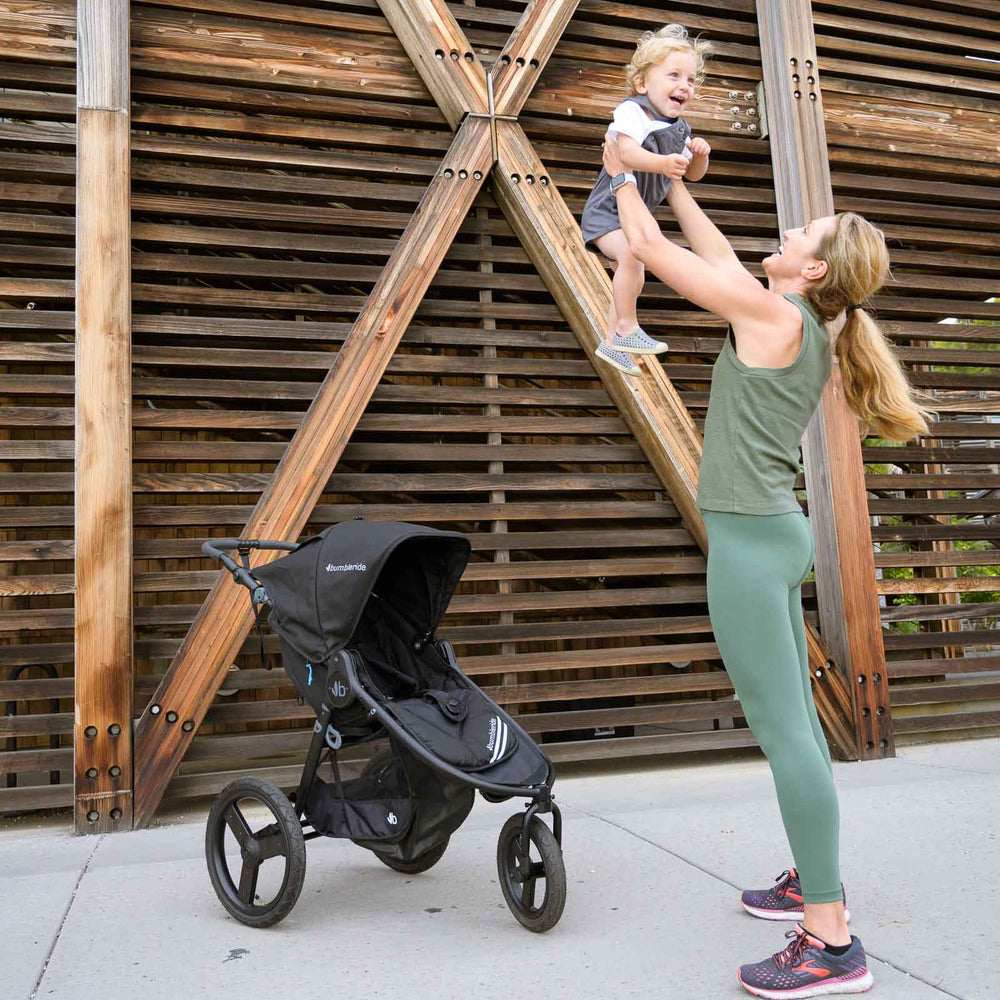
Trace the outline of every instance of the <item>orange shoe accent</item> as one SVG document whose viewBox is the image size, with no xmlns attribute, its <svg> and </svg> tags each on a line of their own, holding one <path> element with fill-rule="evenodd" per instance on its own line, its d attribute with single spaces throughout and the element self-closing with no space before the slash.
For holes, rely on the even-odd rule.
<svg viewBox="0 0 1000 1000">
<path fill-rule="evenodd" d="M 815 965 L 815 959 L 810 958 L 798 965 L 794 967 L 793 971 L 800 972 L 809 972 L 821 979 L 825 978 L 831 975 L 831 970 Z"/>
</svg>

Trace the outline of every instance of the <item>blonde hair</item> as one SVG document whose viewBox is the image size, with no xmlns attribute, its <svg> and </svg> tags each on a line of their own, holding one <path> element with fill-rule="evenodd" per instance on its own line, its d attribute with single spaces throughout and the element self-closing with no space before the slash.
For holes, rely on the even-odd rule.
<svg viewBox="0 0 1000 1000">
<path fill-rule="evenodd" d="M 707 58 L 711 53 L 712 48 L 710 43 L 700 38 L 691 39 L 686 28 L 679 24 L 671 23 L 654 32 L 649 30 L 640 37 L 635 53 L 625 69 L 625 76 L 629 94 L 633 96 L 637 94 L 637 82 L 641 82 L 649 70 L 662 62 L 673 52 L 689 52 L 694 56 L 696 65 L 696 83 L 700 85 L 704 78 Z"/>
<path fill-rule="evenodd" d="M 928 420 L 934 413 L 920 404 L 932 400 L 912 387 L 891 345 L 863 303 L 884 284 L 889 274 L 889 255 L 884 233 L 858 214 L 849 212 L 836 215 L 836 226 L 820 242 L 817 257 L 828 264 L 827 274 L 808 290 L 807 296 L 823 320 L 828 323 L 852 306 L 861 306 L 846 311 L 846 320 L 834 343 L 834 352 L 839 361 L 845 400 L 862 423 L 862 433 L 870 425 L 878 436 L 892 440 L 905 441 L 929 433 Z"/>
</svg>

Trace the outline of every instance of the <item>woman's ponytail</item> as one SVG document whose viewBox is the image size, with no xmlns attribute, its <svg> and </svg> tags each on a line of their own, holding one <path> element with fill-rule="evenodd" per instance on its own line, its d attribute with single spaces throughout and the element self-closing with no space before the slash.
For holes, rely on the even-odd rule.
<svg viewBox="0 0 1000 1000">
<path fill-rule="evenodd" d="M 934 414 L 921 403 L 931 401 L 912 387 L 890 343 L 868 311 L 860 304 L 880 288 L 889 275 L 889 257 L 883 233 L 855 212 L 837 215 L 837 226 L 821 243 L 818 258 L 827 262 L 828 272 L 808 293 L 810 301 L 828 324 L 846 309 L 846 319 L 834 343 L 834 352 L 838 360 L 846 402 L 862 423 L 863 434 L 869 426 L 880 437 L 892 440 L 907 441 L 929 433 L 928 420 Z"/>
<path fill-rule="evenodd" d="M 932 414 L 920 405 L 890 344 L 872 317 L 862 307 L 849 311 L 844 325 L 834 342 L 834 352 L 839 362 L 845 398 L 852 411 L 865 423 L 870 424 L 877 436 L 892 440 L 905 441 L 929 433 L 928 418 Z"/>
</svg>

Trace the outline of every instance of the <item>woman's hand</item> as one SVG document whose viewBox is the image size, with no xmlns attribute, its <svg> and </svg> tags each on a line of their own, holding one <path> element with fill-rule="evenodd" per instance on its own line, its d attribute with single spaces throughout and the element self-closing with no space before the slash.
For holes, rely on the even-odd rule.
<svg viewBox="0 0 1000 1000">
<path fill-rule="evenodd" d="M 603 161 L 606 172 L 612 178 L 621 173 L 627 172 L 627 168 L 622 160 L 618 143 L 617 134 L 609 130 L 606 134 L 603 149 Z"/>
</svg>

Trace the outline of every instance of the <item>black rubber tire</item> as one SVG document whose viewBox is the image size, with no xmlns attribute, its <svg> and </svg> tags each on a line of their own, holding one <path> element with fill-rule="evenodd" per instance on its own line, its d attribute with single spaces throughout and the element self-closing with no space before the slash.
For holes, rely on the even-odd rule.
<svg viewBox="0 0 1000 1000">
<path fill-rule="evenodd" d="M 447 839 L 442 843 L 435 846 L 423 854 L 409 861 L 399 859 L 386 852 L 371 850 L 375 857 L 392 870 L 405 874 L 418 874 L 428 870 L 440 861 L 448 846 L 449 840 Z M 383 768 L 392 764 L 395 759 L 390 751 L 383 751 L 370 758 L 363 769 L 363 776 L 368 777 L 378 773 Z"/>
<path fill-rule="evenodd" d="M 224 908 L 238 921 L 250 927 L 267 927 L 279 923 L 295 906 L 304 882 L 306 863 L 306 849 L 301 823 L 288 797 L 273 782 L 253 777 L 244 777 L 231 782 L 220 791 L 214 802 L 207 821 L 205 844 L 207 866 L 213 887 Z M 278 856 L 285 858 L 285 869 L 280 889 L 274 899 L 262 907 L 240 897 L 240 887 L 234 881 L 225 860 L 225 834 L 227 828 L 234 830 L 227 817 L 231 808 L 242 799 L 253 799 L 265 805 L 274 817 L 274 822 L 256 832 L 270 831 L 269 836 L 280 837 Z M 246 894 L 252 896 L 257 883 L 255 874 Z M 255 843 L 260 843 L 256 835 L 246 827 Z M 241 885 L 247 869 L 245 864 L 241 876 Z M 246 821 L 237 808 L 240 820 Z"/>
<path fill-rule="evenodd" d="M 545 873 L 535 877 L 545 879 L 545 895 L 541 906 L 536 906 L 533 899 L 523 899 L 523 884 L 513 878 L 519 868 L 518 856 L 523 832 L 524 813 L 516 813 L 507 820 L 500 833 L 497 849 L 497 865 L 499 881 L 506 903 L 517 920 L 528 930 L 538 933 L 549 931 L 560 919 L 565 905 L 566 891 L 566 875 L 561 849 L 551 829 L 537 815 L 533 818 L 529 832 L 530 838 L 541 859 L 540 864 Z"/>
<path fill-rule="evenodd" d="M 401 860 L 383 852 L 377 851 L 372 852 L 383 864 L 397 872 L 405 874 L 418 874 L 426 871 L 438 863 L 448 847 L 449 839 L 433 847 L 423 854 L 409 861 Z"/>
</svg>

